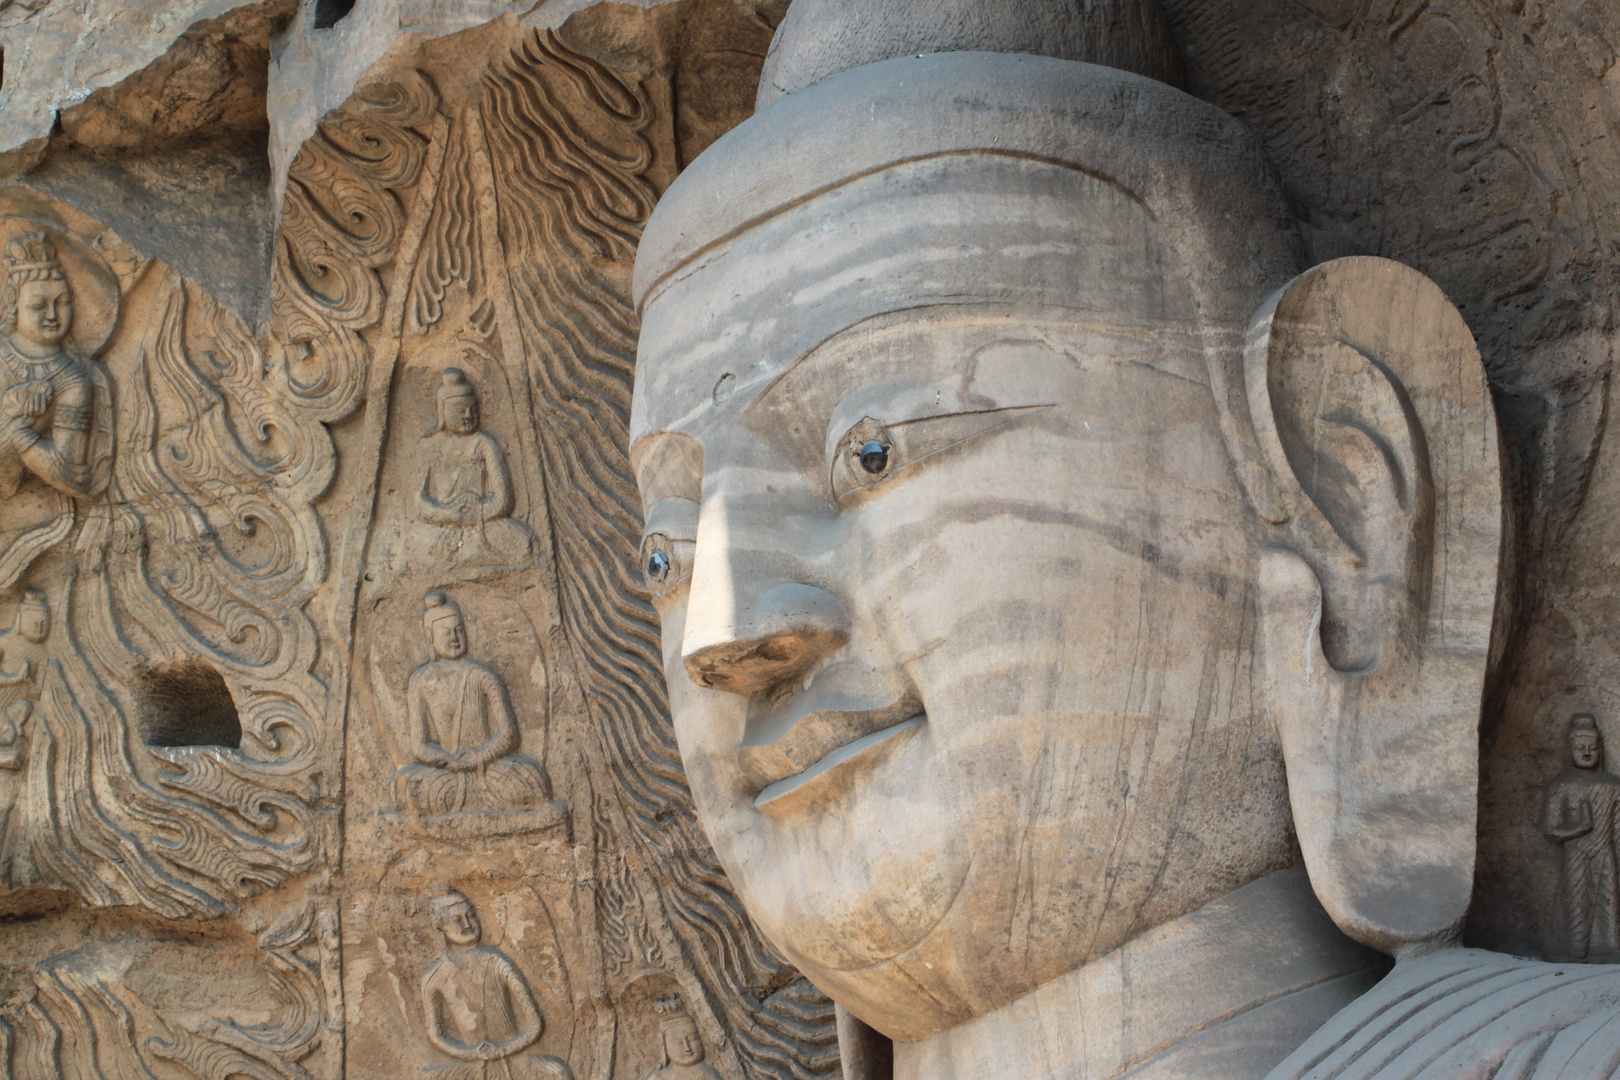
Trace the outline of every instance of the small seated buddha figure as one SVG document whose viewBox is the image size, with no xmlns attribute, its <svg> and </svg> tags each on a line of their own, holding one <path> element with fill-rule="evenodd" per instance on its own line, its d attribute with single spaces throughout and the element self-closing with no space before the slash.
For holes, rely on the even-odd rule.
<svg viewBox="0 0 1620 1080">
<path fill-rule="evenodd" d="M 461 368 L 445 368 L 437 394 L 438 426 L 421 440 L 416 502 L 418 520 L 427 528 L 415 530 L 418 546 L 438 566 L 509 566 L 525 562 L 531 554 L 535 535 L 525 523 L 512 518 L 515 496 L 507 458 L 497 437 L 482 429 L 477 391 Z"/>
<path fill-rule="evenodd" d="M 423 1076 L 432 1080 L 571 1080 L 571 1070 L 559 1059 L 527 1052 L 543 1034 L 544 1020 L 527 981 L 512 960 L 500 948 L 483 942 L 481 922 L 471 901 L 459 891 L 449 890 L 429 901 L 435 926 L 445 938 L 446 950 L 426 971 L 422 981 L 422 998 L 428 1037 L 433 1046 L 456 1061 L 425 1067 Z"/>
<path fill-rule="evenodd" d="M 550 798 L 550 780 L 538 761 L 518 754 L 522 737 L 503 680 L 491 667 L 469 657 L 465 624 L 459 606 L 442 592 L 432 591 L 425 596 L 424 625 L 435 657 L 412 672 L 406 689 L 411 751 L 416 760 L 395 772 L 396 798 L 401 811 L 426 816 L 469 811 L 521 811 L 535 808 Z"/>
</svg>

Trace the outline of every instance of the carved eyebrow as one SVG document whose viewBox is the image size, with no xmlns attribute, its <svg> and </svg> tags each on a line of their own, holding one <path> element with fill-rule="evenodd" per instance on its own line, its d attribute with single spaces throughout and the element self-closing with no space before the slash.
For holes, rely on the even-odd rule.
<svg viewBox="0 0 1620 1080">
<path fill-rule="evenodd" d="M 928 458 L 1053 407 L 1053 402 L 980 410 L 944 413 L 884 423 L 883 430 L 905 438 L 904 457 L 891 475 L 895 475 Z M 841 498 L 860 487 L 834 492 L 835 498 Z M 836 466 L 836 459 L 828 465 Z"/>
</svg>

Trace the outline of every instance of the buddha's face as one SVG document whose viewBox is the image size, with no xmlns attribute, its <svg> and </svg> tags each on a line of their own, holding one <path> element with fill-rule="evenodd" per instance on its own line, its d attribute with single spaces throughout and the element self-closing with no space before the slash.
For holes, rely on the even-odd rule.
<svg viewBox="0 0 1620 1080">
<path fill-rule="evenodd" d="M 18 288 L 16 338 L 26 346 L 32 346 L 32 351 L 59 349 L 71 331 L 73 315 L 73 294 L 66 280 L 27 281 Z"/>
<path fill-rule="evenodd" d="M 18 631 L 26 639 L 37 644 L 43 642 L 48 634 L 50 617 L 48 610 L 34 605 L 21 607 L 18 617 Z"/>
<path fill-rule="evenodd" d="M 481 938 L 481 927 L 476 913 L 471 904 L 463 899 L 441 908 L 436 917 L 436 924 L 449 943 L 459 946 L 470 946 L 477 945 Z"/>
<path fill-rule="evenodd" d="M 928 236 L 974 206 L 875 206 L 852 222 L 848 194 L 838 222 L 857 250 L 831 253 L 817 207 L 689 275 L 649 307 L 638 366 L 636 466 L 648 519 L 642 558 L 659 613 L 675 730 L 702 822 L 760 928 L 820 987 L 883 1032 L 917 1039 L 991 1009 L 1286 860 L 1286 797 L 1275 749 L 1252 693 L 1254 526 L 1231 472 L 1184 291 L 1161 277 L 1145 219 L 1109 202 L 1106 222 L 1069 224 L 1065 247 L 1027 242 L 1029 251 L 1084 249 L 1099 271 L 1074 284 L 1075 308 L 958 303 L 869 315 L 866 290 L 916 291 L 884 231 L 896 217 L 929 215 Z M 838 306 L 840 289 L 851 312 L 800 352 L 787 331 Z M 1045 228 L 1049 209 L 1033 205 L 1032 227 Z"/>
<path fill-rule="evenodd" d="M 1588 770 L 1597 768 L 1601 761 L 1602 754 L 1600 737 L 1594 731 L 1579 731 L 1570 736 L 1569 743 L 1572 764 L 1578 768 Z"/>
<path fill-rule="evenodd" d="M 444 399 L 441 405 L 443 426 L 457 435 L 469 435 L 478 431 L 480 421 L 478 405 L 476 397 L 470 394 L 461 394 Z"/>
<path fill-rule="evenodd" d="M 437 619 L 430 625 L 430 633 L 435 653 L 440 659 L 451 660 L 459 659 L 466 654 L 467 648 L 465 629 L 462 619 L 458 614 Z"/>
<path fill-rule="evenodd" d="M 663 1038 L 666 1052 L 672 1064 L 680 1066 L 691 1066 L 699 1064 L 704 1060 L 705 1052 L 695 1023 L 689 1019 L 664 1031 Z"/>
</svg>

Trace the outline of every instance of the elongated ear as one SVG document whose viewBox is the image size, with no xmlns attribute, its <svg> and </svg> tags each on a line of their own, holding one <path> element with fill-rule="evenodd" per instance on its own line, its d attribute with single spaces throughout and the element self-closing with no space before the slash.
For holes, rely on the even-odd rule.
<svg viewBox="0 0 1620 1080">
<path fill-rule="evenodd" d="M 1477 805 L 1478 722 L 1495 602 L 1502 515 L 1496 424 L 1478 350 L 1458 311 L 1426 276 L 1393 261 L 1359 256 L 1321 264 L 1292 281 L 1257 311 L 1245 341 L 1245 380 L 1258 443 L 1275 477 L 1288 518 L 1261 562 L 1261 663 L 1285 760 L 1295 823 L 1312 884 L 1329 913 L 1347 934 L 1393 955 L 1451 940 L 1460 932 L 1472 889 Z"/>
</svg>

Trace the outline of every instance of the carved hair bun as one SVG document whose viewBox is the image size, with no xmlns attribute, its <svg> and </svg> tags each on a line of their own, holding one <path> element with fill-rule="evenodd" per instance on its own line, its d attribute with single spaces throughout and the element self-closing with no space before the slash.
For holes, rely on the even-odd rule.
<svg viewBox="0 0 1620 1080">
<path fill-rule="evenodd" d="M 475 395 L 476 391 L 461 368 L 449 367 L 442 371 L 442 381 L 438 391 L 440 398 L 446 398 Z"/>
<path fill-rule="evenodd" d="M 424 597 L 424 624 L 429 625 L 446 618 L 459 617 L 461 613 L 459 606 L 445 592 L 438 590 L 427 592 Z"/>
<path fill-rule="evenodd" d="M 665 1031 L 682 1026 L 693 1021 L 686 1007 L 683 1000 L 678 994 L 657 999 L 654 1003 L 654 1009 L 658 1016 L 660 1030 Z"/>
</svg>

